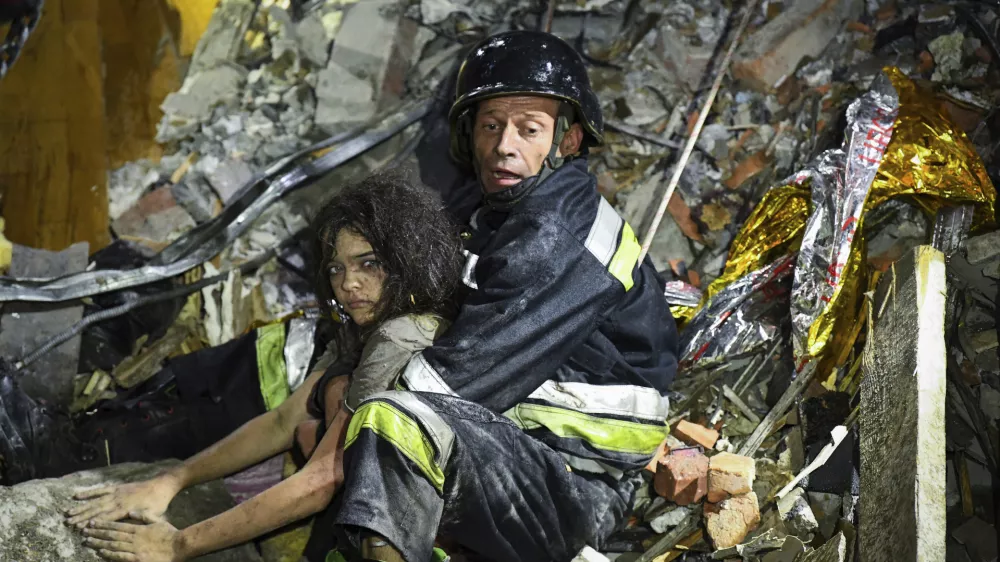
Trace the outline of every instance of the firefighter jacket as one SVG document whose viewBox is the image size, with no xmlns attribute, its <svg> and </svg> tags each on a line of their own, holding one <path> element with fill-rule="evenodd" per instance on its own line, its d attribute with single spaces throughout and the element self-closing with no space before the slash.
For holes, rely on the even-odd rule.
<svg viewBox="0 0 1000 562">
<path fill-rule="evenodd" d="M 487 203 L 472 216 L 464 279 L 471 289 L 450 329 L 406 365 L 400 385 L 409 390 L 448 394 L 476 402 L 510 418 L 524 430 L 562 453 L 572 469 L 621 476 L 645 466 L 666 435 L 667 391 L 677 369 L 677 329 L 664 296 L 664 284 L 649 259 L 637 266 L 640 246 L 632 229 L 597 191 L 595 178 L 588 173 L 584 158 L 569 161 L 535 186 L 533 177 L 502 193 L 488 196 Z"/>
</svg>

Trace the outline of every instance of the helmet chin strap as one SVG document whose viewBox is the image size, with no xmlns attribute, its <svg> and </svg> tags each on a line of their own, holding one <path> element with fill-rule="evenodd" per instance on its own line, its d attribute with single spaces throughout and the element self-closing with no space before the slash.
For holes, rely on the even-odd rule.
<svg viewBox="0 0 1000 562">
<path fill-rule="evenodd" d="M 567 104 L 561 103 L 557 119 L 551 147 L 548 154 L 544 160 L 542 167 L 538 175 L 538 184 L 543 181 L 557 169 L 563 165 L 570 158 L 558 156 L 559 152 L 560 146 L 570 128 L 570 120 L 573 115 L 573 109 Z"/>
</svg>

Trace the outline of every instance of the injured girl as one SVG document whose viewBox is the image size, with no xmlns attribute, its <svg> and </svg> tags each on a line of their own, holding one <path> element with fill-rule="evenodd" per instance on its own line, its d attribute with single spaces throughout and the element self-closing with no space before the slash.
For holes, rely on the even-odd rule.
<svg viewBox="0 0 1000 562">
<path fill-rule="evenodd" d="M 326 509 L 343 480 L 342 453 L 351 412 L 363 398 L 394 387 L 399 374 L 411 358 L 444 331 L 454 311 L 454 294 L 460 284 L 462 266 L 461 239 L 433 194 L 393 175 L 375 175 L 341 192 L 319 214 L 316 221 L 320 277 L 316 292 L 341 321 L 338 337 L 339 359 L 324 372 L 318 371 L 277 408 L 255 418 L 224 439 L 155 479 L 78 493 L 81 503 L 67 513 L 67 522 L 83 531 L 86 543 L 107 560 L 135 562 L 177 562 L 251 540 Z M 220 515 L 184 529 L 177 530 L 161 517 L 174 497 L 184 488 L 229 475 L 293 448 L 297 441 L 308 460 L 302 469 L 280 483 Z"/>
</svg>

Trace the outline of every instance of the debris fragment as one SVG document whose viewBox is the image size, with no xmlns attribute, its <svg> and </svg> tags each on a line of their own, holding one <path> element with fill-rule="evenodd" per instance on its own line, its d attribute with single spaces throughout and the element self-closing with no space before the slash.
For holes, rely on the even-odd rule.
<svg viewBox="0 0 1000 562">
<path fill-rule="evenodd" d="M 741 543 L 748 533 L 756 527 L 760 521 L 760 515 L 757 498 L 753 491 L 745 494 L 734 496 L 717 503 L 709 503 L 705 505 L 705 524 L 707 532 L 717 550 L 731 547 Z"/>
<path fill-rule="evenodd" d="M 671 454 L 660 460 L 654 480 L 654 486 L 658 494 L 670 501 L 682 506 L 700 501 L 706 494 L 708 490 L 708 480 L 709 458 L 700 453 L 692 456 Z"/>
<path fill-rule="evenodd" d="M 755 461 L 749 457 L 724 452 L 714 455 L 710 460 L 708 478 L 708 501 L 714 503 L 719 502 L 728 497 L 752 492 L 755 475 Z"/>
<path fill-rule="evenodd" d="M 699 445 L 707 449 L 711 449 L 715 444 L 718 439 L 719 435 L 717 431 L 682 419 L 673 429 L 673 434 L 682 441 L 691 445 Z"/>
</svg>

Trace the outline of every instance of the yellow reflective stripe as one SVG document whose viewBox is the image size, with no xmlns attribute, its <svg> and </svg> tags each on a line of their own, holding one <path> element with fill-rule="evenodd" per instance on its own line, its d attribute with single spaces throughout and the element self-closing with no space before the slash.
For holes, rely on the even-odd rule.
<svg viewBox="0 0 1000 562">
<path fill-rule="evenodd" d="M 384 401 L 369 401 L 361 405 L 354 414 L 349 425 L 345 442 L 345 449 L 351 446 L 363 428 L 369 429 L 381 438 L 389 442 L 414 463 L 439 492 L 443 492 L 444 476 L 442 468 L 434 461 L 435 449 L 416 421 Z"/>
<path fill-rule="evenodd" d="M 641 248 L 629 224 L 625 222 L 622 231 L 621 242 L 608 267 L 610 273 L 622 283 L 626 291 L 629 291 L 634 285 L 632 274 L 638 260 Z"/>
<path fill-rule="evenodd" d="M 284 323 L 276 323 L 256 329 L 256 355 L 259 381 L 261 393 L 268 410 L 272 410 L 281 404 L 290 394 L 288 385 L 284 355 L 284 349 L 286 337 L 286 331 Z"/>
<path fill-rule="evenodd" d="M 611 452 L 648 455 L 653 453 L 666 436 L 668 431 L 666 424 L 654 425 L 593 416 L 566 409 L 536 404 L 523 403 L 515 406 L 507 415 L 523 429 L 528 430 L 544 427 L 561 438 L 581 438 L 597 448 Z"/>
</svg>

